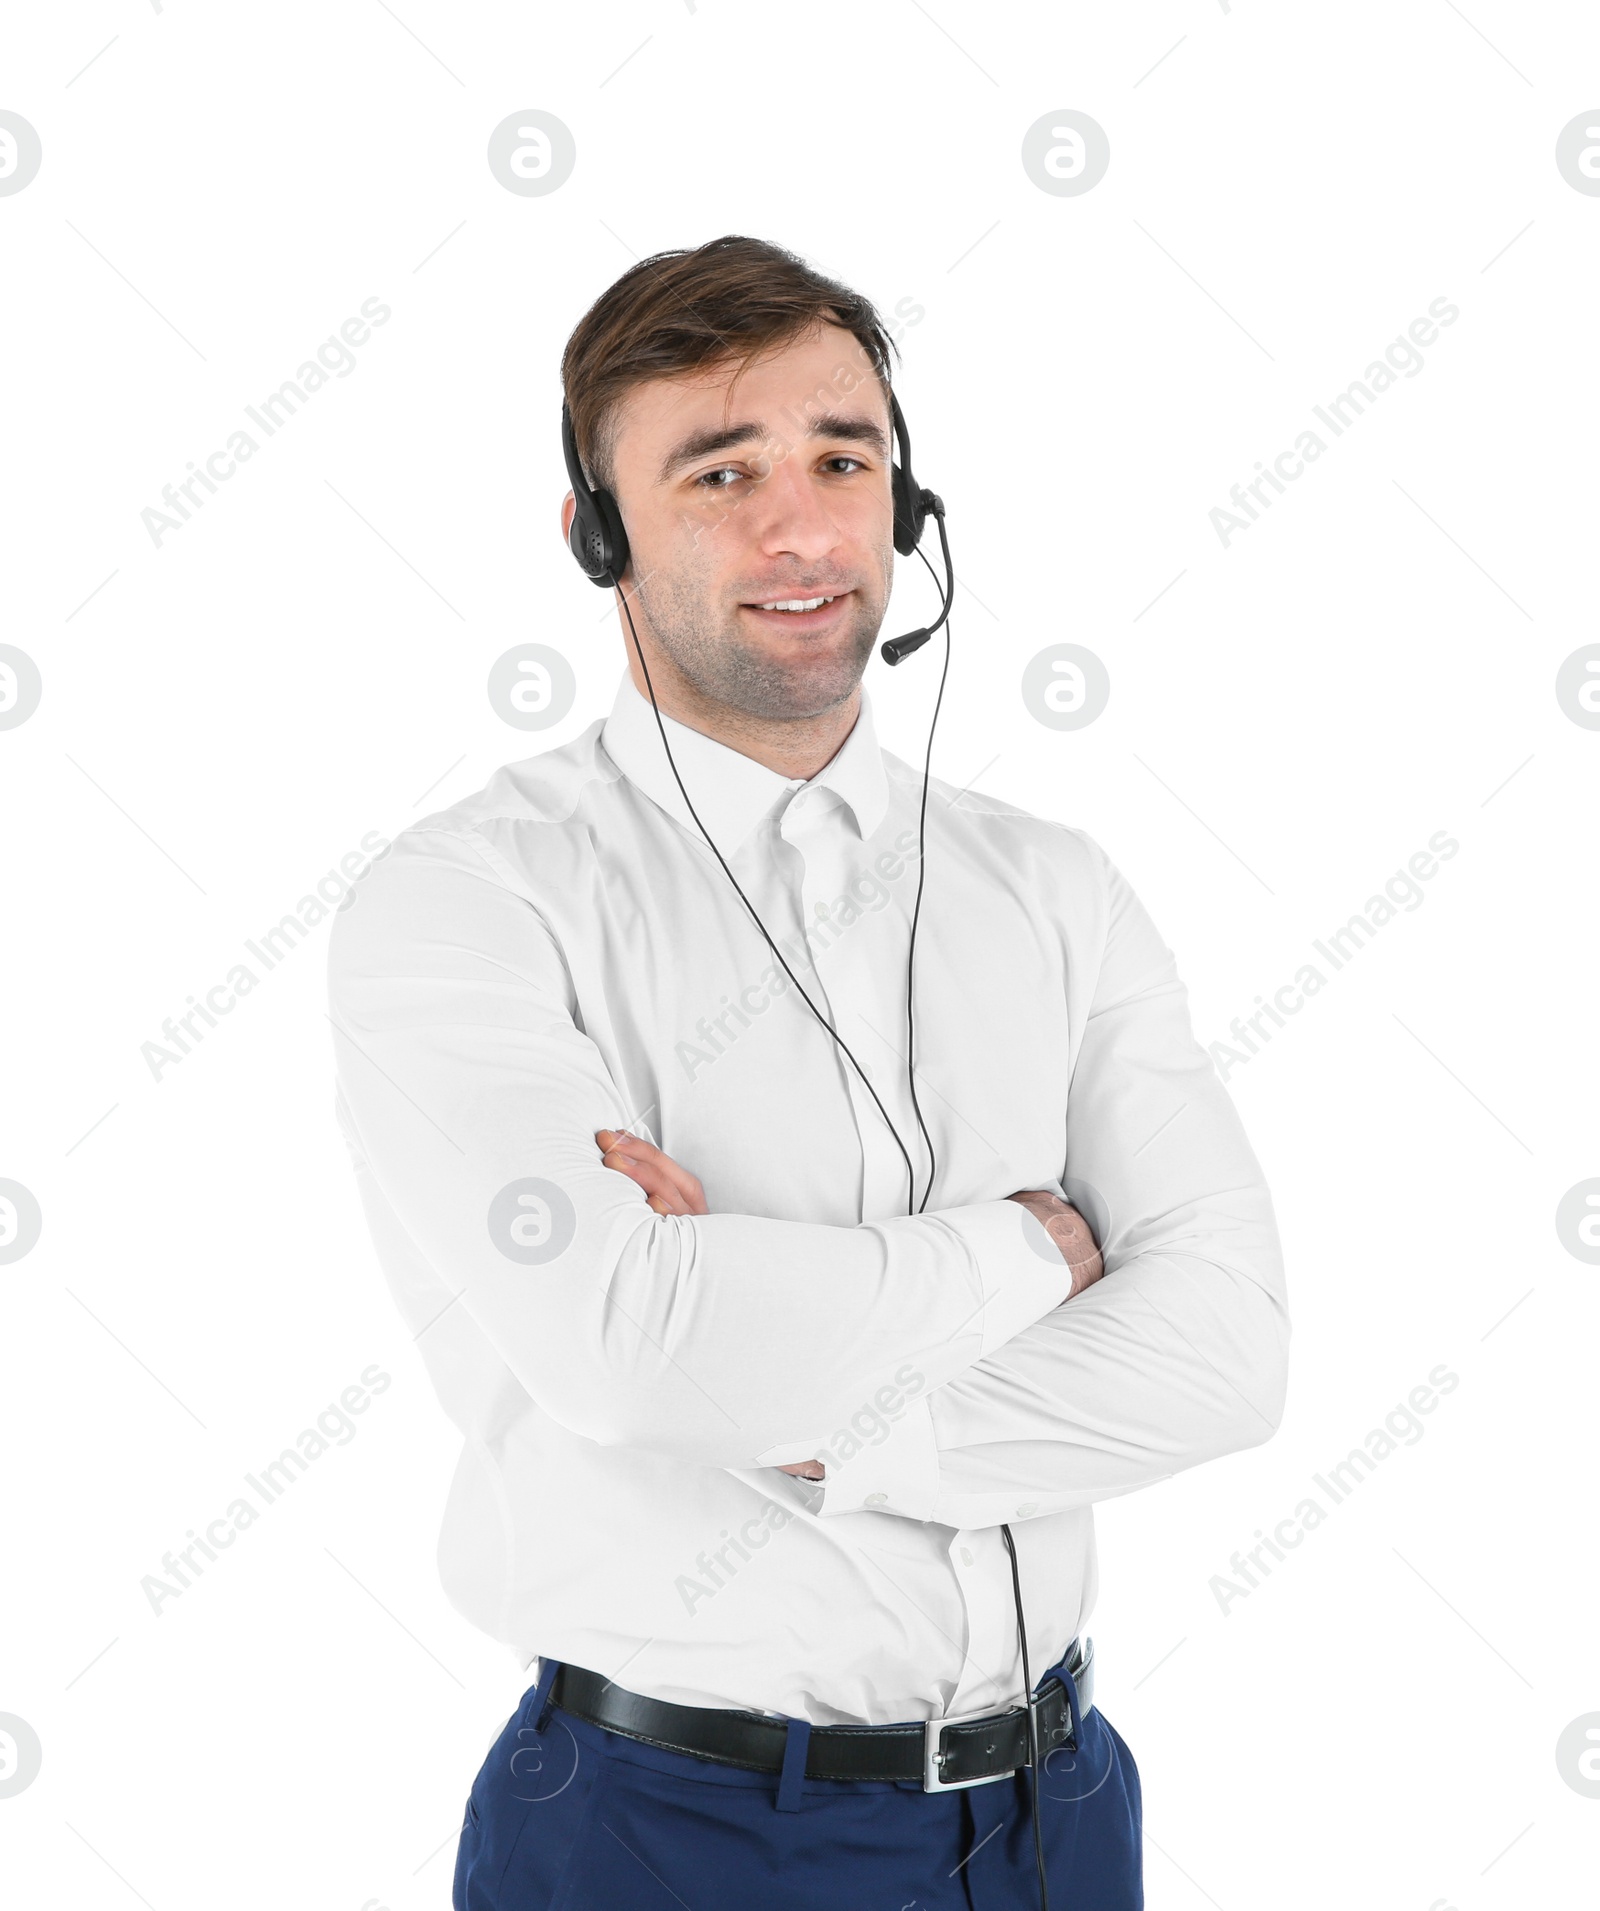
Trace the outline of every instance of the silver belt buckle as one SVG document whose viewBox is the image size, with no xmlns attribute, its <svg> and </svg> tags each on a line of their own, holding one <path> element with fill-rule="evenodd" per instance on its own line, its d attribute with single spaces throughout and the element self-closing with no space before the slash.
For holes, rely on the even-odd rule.
<svg viewBox="0 0 1600 1911">
<path fill-rule="evenodd" d="M 987 1719 L 994 1720 L 998 1729 L 1001 1717 L 990 1708 L 959 1715 L 952 1715 L 925 1721 L 925 1734 L 923 1788 L 926 1793 L 972 1787 L 1005 1779 L 1013 1775 L 1010 1770 L 970 1779 L 949 1781 L 943 1779 L 940 1770 L 943 1755 L 940 1746 L 940 1735 L 948 1728 Z"/>
</svg>

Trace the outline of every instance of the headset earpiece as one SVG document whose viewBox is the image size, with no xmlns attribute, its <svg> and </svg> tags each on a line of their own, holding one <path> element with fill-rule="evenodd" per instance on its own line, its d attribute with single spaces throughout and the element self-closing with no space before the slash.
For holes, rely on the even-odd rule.
<svg viewBox="0 0 1600 1911">
<path fill-rule="evenodd" d="M 892 466 L 891 482 L 894 512 L 893 541 L 896 552 L 908 557 L 916 550 L 933 500 L 932 494 L 918 486 L 912 470 L 909 434 L 898 401 L 891 390 L 889 394 L 892 424 L 900 458 Z"/>
<path fill-rule="evenodd" d="M 568 541 L 575 559 L 589 580 L 601 588 L 615 588 L 627 566 L 629 554 L 626 532 L 616 503 L 607 489 L 589 486 L 578 454 L 570 411 L 563 401 L 561 426 L 564 457 L 576 505 Z"/>
</svg>

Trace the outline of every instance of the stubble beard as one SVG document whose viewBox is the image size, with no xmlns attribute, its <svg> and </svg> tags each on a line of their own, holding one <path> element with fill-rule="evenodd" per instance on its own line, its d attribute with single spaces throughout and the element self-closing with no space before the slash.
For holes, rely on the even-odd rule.
<svg viewBox="0 0 1600 1911">
<path fill-rule="evenodd" d="M 657 572 L 632 587 L 635 600 L 645 611 L 651 634 L 683 679 L 705 700 L 762 720 L 792 720 L 816 716 L 845 702 L 860 683 L 886 613 L 889 579 L 885 562 L 885 575 L 857 584 L 846 629 L 798 645 L 788 658 L 771 654 L 745 636 L 737 606 L 720 607 L 694 581 Z M 796 597 L 827 595 L 826 587 L 785 588 L 781 595 Z"/>
</svg>

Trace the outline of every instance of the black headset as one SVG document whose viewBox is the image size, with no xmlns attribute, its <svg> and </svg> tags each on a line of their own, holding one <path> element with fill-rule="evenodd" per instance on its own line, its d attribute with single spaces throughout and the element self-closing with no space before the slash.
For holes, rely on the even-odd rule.
<svg viewBox="0 0 1600 1911">
<path fill-rule="evenodd" d="M 568 541 L 579 567 L 594 585 L 617 591 L 639 659 L 670 767 L 686 806 L 766 942 L 815 1017 L 851 1062 L 888 1126 L 905 1161 L 910 1182 L 909 1215 L 925 1210 L 937 1170 L 933 1146 L 921 1113 L 914 1082 L 912 969 L 925 866 L 925 829 L 932 740 L 949 667 L 949 632 L 944 666 L 929 733 L 919 825 L 919 875 L 908 948 L 907 987 L 907 1078 L 910 1097 L 930 1160 L 929 1182 L 919 1207 L 915 1201 L 915 1178 L 909 1153 L 860 1063 L 796 977 L 695 811 L 672 755 L 621 579 L 630 559 L 627 534 L 615 499 L 608 489 L 589 485 L 579 457 L 569 406 L 563 401 L 561 421 L 563 453 L 576 506 Z M 882 643 L 879 654 L 892 666 L 923 644 L 949 620 L 955 584 L 941 498 L 917 484 L 912 471 L 909 435 L 901 409 L 892 391 L 889 395 L 892 428 L 900 457 L 891 466 L 895 550 L 902 556 L 919 555 L 932 576 L 933 569 L 918 547 L 928 516 L 938 525 L 945 571 L 940 614 L 931 625 Z M 1033 1781 L 1030 1793 L 1033 1838 L 1043 1911 L 1050 1911 L 1038 1811 L 1039 1745 L 1017 1559 L 1009 1523 L 1000 1528 L 1009 1556 L 1019 1631 Z"/>
</svg>

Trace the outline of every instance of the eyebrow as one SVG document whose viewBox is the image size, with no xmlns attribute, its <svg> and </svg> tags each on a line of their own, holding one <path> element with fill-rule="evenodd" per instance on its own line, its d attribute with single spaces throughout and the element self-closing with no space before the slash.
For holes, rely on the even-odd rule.
<svg viewBox="0 0 1600 1911">
<path fill-rule="evenodd" d="M 698 459 L 754 441 L 766 443 L 772 435 L 762 421 L 742 421 L 723 427 L 705 427 L 688 435 L 669 451 L 656 481 L 663 484 L 679 470 Z M 888 442 L 883 428 L 869 416 L 855 414 L 821 413 L 808 420 L 807 437 L 830 438 L 866 445 L 882 457 L 888 456 Z"/>
</svg>

